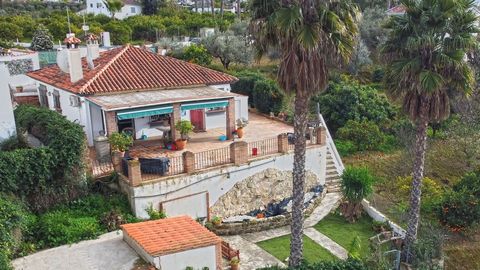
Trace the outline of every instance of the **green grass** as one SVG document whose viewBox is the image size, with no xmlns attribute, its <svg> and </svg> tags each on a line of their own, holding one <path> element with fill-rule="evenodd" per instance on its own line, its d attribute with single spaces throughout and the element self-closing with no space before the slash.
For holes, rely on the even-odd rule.
<svg viewBox="0 0 480 270">
<path fill-rule="evenodd" d="M 349 250 L 351 243 L 356 236 L 360 238 L 361 248 L 360 253 L 362 257 L 367 257 L 370 252 L 370 243 L 369 238 L 375 235 L 375 233 L 372 228 L 372 219 L 364 214 L 361 219 L 354 223 L 350 223 L 343 217 L 337 214 L 330 214 L 313 227 L 317 230 L 330 238 L 346 249 Z"/>
<path fill-rule="evenodd" d="M 259 246 L 274 256 L 281 261 L 284 262 L 286 258 L 290 256 L 290 235 L 283 236 L 271 239 L 257 243 Z M 304 257 L 306 261 L 310 263 L 314 263 L 319 261 L 334 260 L 337 258 L 326 249 L 322 247 L 309 238 L 305 236 L 303 237 L 304 245 Z"/>
</svg>

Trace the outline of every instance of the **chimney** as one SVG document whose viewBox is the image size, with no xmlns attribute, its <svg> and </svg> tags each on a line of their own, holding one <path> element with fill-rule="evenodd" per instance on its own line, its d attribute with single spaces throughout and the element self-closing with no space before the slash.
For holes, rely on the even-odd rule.
<svg viewBox="0 0 480 270">
<path fill-rule="evenodd" d="M 97 59 L 99 56 L 99 45 L 98 40 L 99 40 L 98 36 L 97 36 L 93 34 L 88 34 L 86 39 L 87 47 L 87 57 L 89 57 L 93 60 Z"/>
<path fill-rule="evenodd" d="M 108 32 L 103 32 L 101 33 L 102 39 L 102 43 L 103 47 L 111 47 L 110 37 L 110 33 Z"/>
<path fill-rule="evenodd" d="M 74 83 L 82 79 L 83 79 L 83 75 L 81 55 L 80 49 L 78 48 L 78 44 L 80 44 L 81 40 L 75 37 L 75 34 L 68 34 L 64 41 L 67 47 L 68 62 L 70 78 L 71 82 Z"/>
</svg>

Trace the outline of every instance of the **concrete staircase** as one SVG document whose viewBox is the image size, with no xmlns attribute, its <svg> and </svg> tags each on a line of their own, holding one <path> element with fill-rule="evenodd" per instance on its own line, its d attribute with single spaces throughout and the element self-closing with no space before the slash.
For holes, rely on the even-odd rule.
<svg viewBox="0 0 480 270">
<path fill-rule="evenodd" d="M 327 156 L 326 161 L 327 159 L 326 170 L 326 179 L 325 183 L 326 185 L 327 193 L 340 192 L 341 192 L 341 178 L 337 170 L 336 166 L 334 162 L 332 153 L 331 152 L 329 148 L 327 151 Z"/>
</svg>

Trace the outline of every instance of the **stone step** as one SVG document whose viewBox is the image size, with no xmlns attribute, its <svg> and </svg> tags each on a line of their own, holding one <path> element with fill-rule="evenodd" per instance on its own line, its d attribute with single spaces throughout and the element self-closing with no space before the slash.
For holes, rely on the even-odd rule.
<svg viewBox="0 0 480 270">
<path fill-rule="evenodd" d="M 332 176 L 334 175 L 330 176 L 328 176 L 326 177 L 326 181 L 328 181 L 341 180 L 341 177 L 337 175 Z"/>
<path fill-rule="evenodd" d="M 329 184 L 337 184 L 341 183 L 341 179 L 336 179 L 332 180 L 326 181 L 327 186 Z"/>
<path fill-rule="evenodd" d="M 338 175 L 338 173 L 335 169 L 333 170 L 327 170 L 326 173 L 327 176 Z"/>
<path fill-rule="evenodd" d="M 335 187 L 333 188 L 327 188 L 327 193 L 330 193 L 341 192 L 341 188 L 339 187 Z"/>
</svg>

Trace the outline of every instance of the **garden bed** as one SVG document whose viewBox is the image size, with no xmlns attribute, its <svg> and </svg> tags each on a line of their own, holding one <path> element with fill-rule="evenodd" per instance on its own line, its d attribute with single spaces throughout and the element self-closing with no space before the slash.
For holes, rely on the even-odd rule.
<svg viewBox="0 0 480 270">
<path fill-rule="evenodd" d="M 264 218 L 258 218 L 250 217 L 247 219 L 241 220 L 237 222 L 225 222 L 217 226 L 213 226 L 209 229 L 218 235 L 237 235 L 239 234 L 255 232 L 272 229 L 289 225 L 291 222 L 291 213 L 287 213 Z M 318 197 L 313 198 L 306 208 L 304 212 L 305 215 L 310 215 L 316 207 L 320 204 L 326 193 L 327 192 L 322 192 L 318 194 Z"/>
</svg>

